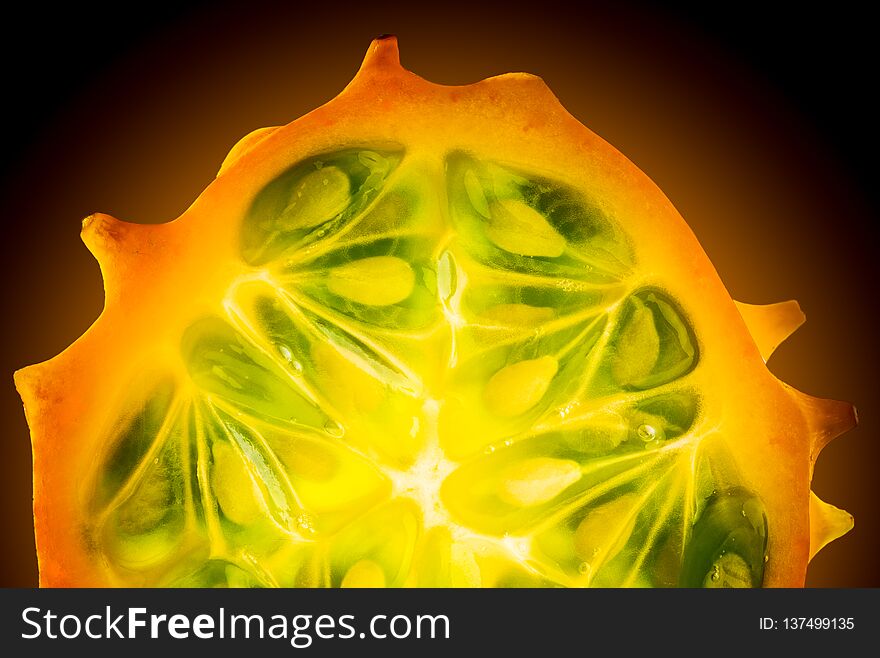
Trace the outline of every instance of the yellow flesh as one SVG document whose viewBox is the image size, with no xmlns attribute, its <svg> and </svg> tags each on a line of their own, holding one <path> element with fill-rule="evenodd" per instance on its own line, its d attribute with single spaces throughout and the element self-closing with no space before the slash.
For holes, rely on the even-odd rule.
<svg viewBox="0 0 880 658">
<path fill-rule="evenodd" d="M 167 374 L 122 407 L 130 409 L 95 477 L 94 505 L 101 511 L 96 540 L 119 584 L 373 587 L 384 586 L 669 585 L 689 568 L 700 582 L 726 564 L 729 582 L 759 585 L 767 534 L 756 525 L 744 532 L 761 558 L 753 584 L 724 547 L 729 518 L 708 512 L 709 532 L 699 526 L 701 513 L 717 503 L 711 463 L 724 463 L 726 486 L 739 481 L 721 443 L 705 430 L 699 409 L 701 371 L 692 327 L 673 299 L 640 279 L 628 238 L 612 220 L 590 209 L 588 199 L 563 183 L 455 153 L 445 166 L 448 210 L 437 215 L 436 182 L 424 178 L 424 164 L 401 153 L 351 149 L 296 164 L 256 198 L 242 224 L 242 267 L 227 285 L 215 310 L 188 322 L 175 353 L 155 360 Z M 707 544 L 687 558 L 691 533 Z M 169 467 L 151 476 L 150 460 Z M 146 512 L 132 525 L 130 508 Z M 739 492 L 744 506 L 755 494 Z"/>
</svg>

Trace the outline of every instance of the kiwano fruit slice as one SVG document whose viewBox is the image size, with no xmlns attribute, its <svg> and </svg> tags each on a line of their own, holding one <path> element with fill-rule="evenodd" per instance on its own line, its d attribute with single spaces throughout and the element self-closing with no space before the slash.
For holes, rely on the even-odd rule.
<svg viewBox="0 0 880 658">
<path fill-rule="evenodd" d="M 132 225 L 101 214 L 85 219 L 82 238 L 100 261 L 107 304 L 98 321 L 62 355 L 15 373 L 33 436 L 34 514 L 41 578 L 44 586 L 639 586 L 742 587 L 802 585 L 811 554 L 853 526 L 850 515 L 820 501 L 809 491 L 813 464 L 824 443 L 856 424 L 852 405 L 802 395 L 770 374 L 764 360 L 804 319 L 795 301 L 762 307 L 733 303 L 692 233 L 663 194 L 629 161 L 567 114 L 540 78 L 512 73 L 462 87 L 435 86 L 400 67 L 395 38 L 374 41 L 357 76 L 335 100 L 286 126 L 256 131 L 235 146 L 214 180 L 180 219 L 161 225 Z"/>
</svg>

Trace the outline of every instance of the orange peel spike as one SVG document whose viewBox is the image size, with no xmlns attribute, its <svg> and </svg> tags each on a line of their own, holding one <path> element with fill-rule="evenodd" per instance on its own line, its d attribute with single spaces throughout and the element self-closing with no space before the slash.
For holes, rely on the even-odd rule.
<svg viewBox="0 0 880 658">
<path fill-rule="evenodd" d="M 805 316 L 796 300 L 789 300 L 782 302 L 764 305 L 758 305 L 736 302 L 737 307 L 745 322 L 763 358 L 766 362 L 778 346 L 796 331 L 805 322 Z"/>
<path fill-rule="evenodd" d="M 786 385 L 788 390 L 802 410 L 810 431 L 810 449 L 811 460 L 814 464 L 819 454 L 829 442 L 852 429 L 858 425 L 858 414 L 855 406 L 848 402 L 811 396 Z"/>
<path fill-rule="evenodd" d="M 804 319 L 795 301 L 765 306 L 735 304 L 687 224 L 657 186 L 629 160 L 571 116 L 539 77 L 513 72 L 463 86 L 436 85 L 402 68 L 393 36 L 373 41 L 356 76 L 335 99 L 285 126 L 254 131 L 235 145 L 204 192 L 180 217 L 163 225 L 132 225 L 98 213 L 84 221 L 82 238 L 100 262 L 106 293 L 105 309 L 89 330 L 59 356 L 16 373 L 34 447 L 34 524 L 43 586 L 498 586 L 790 587 L 803 584 L 810 555 L 851 526 L 849 516 L 810 496 L 811 469 L 821 447 L 856 423 L 853 406 L 802 394 L 774 378 L 764 361 Z"/>
<path fill-rule="evenodd" d="M 415 75 L 402 68 L 400 60 L 398 40 L 395 35 L 385 34 L 376 38 L 368 49 L 358 73 L 354 80 L 358 80 L 362 75 L 368 76 L 370 71 L 374 69 L 389 71 L 398 70 L 403 71 L 410 75 Z"/>
<path fill-rule="evenodd" d="M 99 259 L 124 249 L 124 246 L 128 241 L 133 231 L 142 230 L 142 225 L 133 224 L 124 222 L 104 213 L 95 213 L 83 219 L 81 237 L 83 241 L 95 257 Z"/>
<path fill-rule="evenodd" d="M 99 263 L 104 283 L 105 297 L 105 309 L 114 307 L 121 296 L 131 293 L 131 281 L 143 277 L 144 281 L 156 281 L 163 278 L 162 271 L 176 254 L 181 254 L 182 248 L 171 243 L 168 232 L 174 223 L 160 224 L 141 224 L 126 222 L 102 213 L 95 213 L 85 218 L 82 224 L 81 239 Z M 146 290 L 140 289 L 137 294 L 148 295 Z"/>
<path fill-rule="evenodd" d="M 854 518 L 850 513 L 835 506 L 821 500 L 812 490 L 810 496 L 810 561 L 823 548 L 833 541 L 848 533 L 854 526 Z"/>
</svg>

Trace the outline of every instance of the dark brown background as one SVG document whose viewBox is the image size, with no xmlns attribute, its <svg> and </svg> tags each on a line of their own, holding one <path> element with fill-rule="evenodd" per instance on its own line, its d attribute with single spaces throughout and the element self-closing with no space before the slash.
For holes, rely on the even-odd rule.
<svg viewBox="0 0 880 658">
<path fill-rule="evenodd" d="M 211 180 L 229 147 L 252 128 L 285 123 L 333 97 L 351 79 L 373 35 L 388 32 L 399 34 L 404 65 L 434 82 L 458 84 L 517 69 L 541 75 L 575 116 L 626 154 L 662 188 L 692 226 L 734 297 L 757 304 L 797 297 L 809 321 L 769 362 L 773 372 L 810 394 L 852 400 L 859 408 L 862 426 L 826 448 L 817 466 L 814 487 L 820 496 L 855 513 L 856 530 L 821 553 L 809 569 L 808 586 L 875 587 L 880 583 L 880 514 L 877 510 L 878 354 L 874 316 L 877 285 L 875 179 L 876 128 L 869 120 L 871 22 L 864 16 L 840 13 L 768 15 L 759 4 L 737 3 L 712 16 L 687 7 L 658 9 L 636 3 L 585 3 L 575 10 L 553 1 L 488 3 L 439 1 L 414 8 L 380 3 L 209 3 L 167 10 L 158 4 L 120 3 L 116 9 L 76 4 L 76 10 L 36 8 L 5 25 L 2 45 L 5 138 L 0 185 L 3 224 L 2 359 L 0 363 L 1 586 L 34 586 L 37 581 L 31 512 L 30 447 L 21 405 L 12 385 L 12 370 L 54 356 L 83 332 L 101 311 L 102 291 L 98 267 L 78 238 L 80 219 L 97 210 L 134 222 L 161 222 L 177 217 Z"/>
</svg>

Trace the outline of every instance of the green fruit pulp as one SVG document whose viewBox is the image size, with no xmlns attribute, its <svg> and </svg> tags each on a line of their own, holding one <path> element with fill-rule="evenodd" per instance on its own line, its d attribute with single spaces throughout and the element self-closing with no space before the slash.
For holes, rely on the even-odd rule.
<svg viewBox="0 0 880 658">
<path fill-rule="evenodd" d="M 157 377 L 145 394 L 128 400 L 92 477 L 90 547 L 120 585 L 174 586 L 761 586 L 768 539 L 763 507 L 757 496 L 743 488 L 722 444 L 704 435 L 700 393 L 692 377 L 701 360 L 694 327 L 662 285 L 640 278 L 630 240 L 607 208 L 574 188 L 542 176 L 454 151 L 435 169 L 401 151 L 349 149 L 298 162 L 258 192 L 240 227 L 240 256 L 249 273 L 231 282 L 221 307 L 190 325 L 179 340 L 187 382 L 174 375 Z"/>
</svg>

